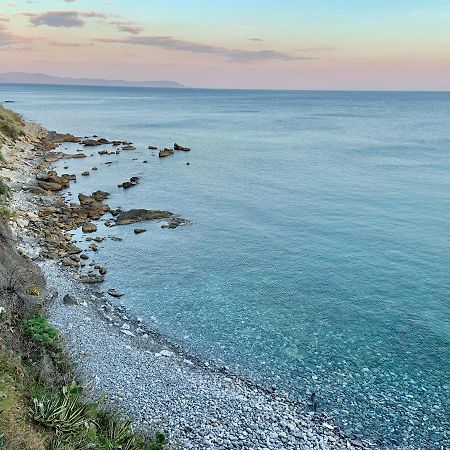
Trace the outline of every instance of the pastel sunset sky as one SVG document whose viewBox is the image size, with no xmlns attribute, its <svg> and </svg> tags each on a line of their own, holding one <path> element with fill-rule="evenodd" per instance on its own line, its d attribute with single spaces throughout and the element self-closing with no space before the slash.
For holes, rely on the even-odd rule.
<svg viewBox="0 0 450 450">
<path fill-rule="evenodd" d="M 131 0 L 122 1 L 54 0 L 13 0 L 8 2 L 0 1 L 0 72 L 38 72 L 62 76 L 136 80 L 173 80 L 194 87 L 310 89 L 361 89 L 450 90 L 450 0 Z"/>
</svg>

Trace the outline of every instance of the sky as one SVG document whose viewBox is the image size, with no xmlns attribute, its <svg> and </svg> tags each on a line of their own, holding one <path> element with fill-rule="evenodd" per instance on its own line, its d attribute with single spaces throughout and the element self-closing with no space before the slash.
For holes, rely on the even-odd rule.
<svg viewBox="0 0 450 450">
<path fill-rule="evenodd" d="M 96 1 L 92 0 L 0 0 L 0 72 L 37 72 L 60 76 L 137 80 L 172 80 L 193 87 L 220 88 L 397 90 L 450 90 L 450 0 L 123 0 Z"/>
</svg>

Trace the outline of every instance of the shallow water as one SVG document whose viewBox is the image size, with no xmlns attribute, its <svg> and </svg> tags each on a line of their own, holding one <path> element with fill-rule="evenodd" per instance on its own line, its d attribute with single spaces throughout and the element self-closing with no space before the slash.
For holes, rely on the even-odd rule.
<svg viewBox="0 0 450 450">
<path fill-rule="evenodd" d="M 73 196 L 102 188 L 112 193 L 108 203 L 113 207 L 167 209 L 193 221 L 191 225 L 168 231 L 156 223 L 139 224 L 148 232 L 134 236 L 133 225 L 106 229 L 100 224 L 99 233 L 123 236 L 123 242 L 104 241 L 96 259 L 109 268 L 106 286 L 126 291 L 123 302 L 152 326 L 199 355 L 306 400 L 313 390 L 319 395 L 319 409 L 335 416 L 344 429 L 361 433 L 389 447 L 439 449 L 449 448 L 450 299 L 450 93 L 376 93 L 182 90 L 81 87 L 17 86 L 0 85 L 0 99 L 15 100 L 14 109 L 51 129 L 82 135 L 95 135 L 133 141 L 138 149 L 115 156 L 99 156 L 96 148 L 86 151 L 95 155 L 83 160 L 59 160 L 57 167 L 69 166 L 68 172 L 80 173 L 95 166 L 99 170 L 79 179 L 70 189 Z M 192 151 L 159 160 L 147 145 L 170 146 L 174 141 L 192 147 Z M 141 177 L 139 186 L 123 191 L 116 185 L 134 175 Z"/>
</svg>

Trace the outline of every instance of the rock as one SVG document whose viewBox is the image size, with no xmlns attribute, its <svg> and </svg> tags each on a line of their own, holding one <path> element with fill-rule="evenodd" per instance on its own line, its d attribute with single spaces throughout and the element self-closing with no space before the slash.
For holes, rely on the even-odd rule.
<svg viewBox="0 0 450 450">
<path fill-rule="evenodd" d="M 134 233 L 136 234 L 140 234 L 145 232 L 148 230 L 140 228 L 136 228 L 135 230 L 134 228 Z"/>
<path fill-rule="evenodd" d="M 143 163 L 145 163 L 145 164 L 149 162 L 146 160 L 144 160 Z"/>
<path fill-rule="evenodd" d="M 96 201 L 101 202 L 110 196 L 110 193 L 109 193 L 105 191 L 97 190 L 91 194 L 91 197 L 95 199 Z"/>
<path fill-rule="evenodd" d="M 44 160 L 45 162 L 50 163 L 54 162 L 62 158 L 63 157 L 63 153 L 61 152 L 48 152 L 44 158 Z"/>
<path fill-rule="evenodd" d="M 94 241 L 97 242 L 102 242 L 104 239 L 104 237 L 100 236 L 98 236 L 94 238 Z"/>
<path fill-rule="evenodd" d="M 116 221 L 116 225 L 123 225 L 138 222 L 149 220 L 157 220 L 166 219 L 171 217 L 174 215 L 168 211 L 155 210 L 137 209 L 133 209 L 128 211 L 122 212 L 117 216 Z"/>
<path fill-rule="evenodd" d="M 66 257 L 61 260 L 62 264 L 66 267 L 78 267 L 78 262 L 77 262 L 72 259 L 68 257 Z"/>
<path fill-rule="evenodd" d="M 92 167 L 91 171 L 92 169 L 92 171 L 96 171 L 99 169 L 96 167 Z"/>
<path fill-rule="evenodd" d="M 83 141 L 82 142 L 83 145 L 87 147 L 90 146 L 98 146 L 104 144 L 109 144 L 109 141 L 106 139 L 103 138 L 99 139 L 87 139 Z"/>
<path fill-rule="evenodd" d="M 189 223 L 189 221 L 180 217 L 173 217 L 172 220 L 167 223 L 162 225 L 161 228 L 166 228 L 173 229 L 178 227 L 179 226 L 185 225 Z"/>
<path fill-rule="evenodd" d="M 110 296 L 118 298 L 123 296 L 125 294 L 112 288 L 108 290 L 108 293 Z"/>
<path fill-rule="evenodd" d="M 97 154 L 102 155 L 107 155 L 110 153 L 106 150 L 102 150 L 97 152 L 99 153 Z"/>
<path fill-rule="evenodd" d="M 71 306 L 80 304 L 80 300 L 74 297 L 69 294 L 66 294 L 63 298 L 63 302 L 65 305 L 69 305 Z"/>
<path fill-rule="evenodd" d="M 125 146 L 124 146 L 120 149 L 125 150 L 134 150 L 137 148 L 131 145 L 127 145 Z"/>
<path fill-rule="evenodd" d="M 100 267 L 98 270 L 101 275 L 106 275 L 107 271 L 107 268 L 103 267 Z"/>
<path fill-rule="evenodd" d="M 80 257 L 81 259 L 85 260 L 89 259 L 89 256 L 86 254 L 81 254 Z"/>
<path fill-rule="evenodd" d="M 103 276 L 92 273 L 89 273 L 89 274 L 80 278 L 80 281 L 87 284 L 94 284 L 101 283 L 104 281 L 104 277 Z"/>
<path fill-rule="evenodd" d="M 95 232 L 97 231 L 97 227 L 95 224 L 88 222 L 87 222 L 82 225 L 82 229 L 83 233 L 90 233 Z"/>
<path fill-rule="evenodd" d="M 136 183 L 130 182 L 126 181 L 128 182 L 125 182 L 120 185 L 117 186 L 120 187 L 121 187 L 125 189 L 132 188 L 130 187 L 136 186 Z"/>
<path fill-rule="evenodd" d="M 80 174 L 83 176 L 89 176 L 90 175 L 89 171 L 85 171 Z"/>
<path fill-rule="evenodd" d="M 128 330 L 121 329 L 120 332 L 126 335 L 131 337 L 135 337 L 135 334 Z"/>
<path fill-rule="evenodd" d="M 98 250 L 98 246 L 95 244 L 93 243 L 89 245 L 89 247 L 92 251 L 97 252 Z"/>
<path fill-rule="evenodd" d="M 158 353 L 155 353 L 155 356 L 160 357 L 173 357 L 174 355 L 174 353 L 170 351 L 166 350 L 163 350 Z"/>
<path fill-rule="evenodd" d="M 38 181 L 38 186 L 42 189 L 46 190 L 47 191 L 58 191 L 63 189 L 65 187 L 60 184 L 54 182 Z"/>
<path fill-rule="evenodd" d="M 169 156 L 174 154 L 174 150 L 172 149 L 166 148 L 163 150 L 159 151 L 159 156 L 160 158 Z"/>
<path fill-rule="evenodd" d="M 46 190 L 41 187 L 36 186 L 32 186 L 32 187 L 23 188 L 23 189 L 32 194 L 37 195 L 46 195 L 48 194 L 48 190 Z"/>
<path fill-rule="evenodd" d="M 50 356 L 45 352 L 40 359 L 40 364 L 39 377 L 40 381 L 46 385 L 53 386 L 57 386 L 61 381 L 61 377 L 58 372 Z"/>
<path fill-rule="evenodd" d="M 174 150 L 183 151 L 187 152 L 190 151 L 190 148 L 184 147 L 176 143 L 174 145 Z"/>
<path fill-rule="evenodd" d="M 82 251 L 83 250 L 79 248 L 72 244 L 67 247 L 66 252 L 68 255 L 77 254 L 81 253 Z"/>
<path fill-rule="evenodd" d="M 77 159 L 86 158 L 87 156 L 87 155 L 83 153 L 69 154 L 64 153 L 63 156 L 63 158 L 68 159 Z"/>
<path fill-rule="evenodd" d="M 189 161 L 188 163 L 187 161 L 186 165 L 190 165 Z"/>
<path fill-rule="evenodd" d="M 152 150 L 156 150 L 158 148 L 155 146 L 148 146 L 148 149 Z"/>
<path fill-rule="evenodd" d="M 130 178 L 130 182 L 135 183 L 137 183 L 139 181 L 139 177 L 137 176 L 133 176 Z"/>
</svg>

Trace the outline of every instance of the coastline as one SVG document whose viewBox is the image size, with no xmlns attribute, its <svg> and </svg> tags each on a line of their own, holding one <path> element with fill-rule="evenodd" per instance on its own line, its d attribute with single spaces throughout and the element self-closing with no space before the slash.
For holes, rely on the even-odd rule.
<svg viewBox="0 0 450 450">
<path fill-rule="evenodd" d="M 19 216 L 13 219 L 12 226 L 21 243 L 20 250 L 38 262 L 46 277 L 48 286 L 55 300 L 49 308 L 49 318 L 62 334 L 69 358 L 77 365 L 79 381 L 90 388 L 92 396 L 104 395 L 109 406 L 131 415 L 140 431 L 147 432 L 163 429 L 169 434 L 172 442 L 180 444 L 182 448 L 315 449 L 372 448 L 369 443 L 343 434 L 324 414 L 306 413 L 306 405 L 291 400 L 276 392 L 270 392 L 236 375 L 208 366 L 156 333 L 149 330 L 122 307 L 118 307 L 101 294 L 74 279 L 68 269 L 63 269 L 57 259 L 42 259 L 41 235 L 30 235 L 30 223 L 39 222 L 39 211 L 52 205 L 63 205 L 66 201 L 57 193 L 30 189 L 42 167 L 40 163 L 50 149 L 33 150 L 34 144 L 29 143 L 25 146 L 15 147 L 21 154 L 17 161 L 16 173 L 10 176 L 15 187 L 10 206 Z M 73 301 L 63 300 L 66 295 L 70 295 Z M 42 136 L 46 131 L 37 127 Z"/>
</svg>

